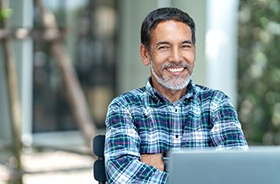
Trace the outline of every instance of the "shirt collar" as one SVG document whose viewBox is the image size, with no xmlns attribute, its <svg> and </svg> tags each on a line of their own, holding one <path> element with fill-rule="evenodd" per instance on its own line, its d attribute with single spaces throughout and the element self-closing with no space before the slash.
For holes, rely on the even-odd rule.
<svg viewBox="0 0 280 184">
<path fill-rule="evenodd" d="M 165 97 L 154 89 L 151 84 L 151 77 L 149 77 L 146 83 L 146 89 L 147 91 L 150 95 L 157 103 L 162 102 L 168 100 Z M 179 101 L 183 101 L 188 102 L 188 101 L 196 92 L 196 86 L 195 84 L 191 79 L 187 87 L 188 89 L 186 93 Z"/>
</svg>

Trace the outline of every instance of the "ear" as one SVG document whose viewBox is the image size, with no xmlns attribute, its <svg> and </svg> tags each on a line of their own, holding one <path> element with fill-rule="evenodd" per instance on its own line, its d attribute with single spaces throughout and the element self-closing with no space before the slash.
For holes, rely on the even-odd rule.
<svg viewBox="0 0 280 184">
<path fill-rule="evenodd" d="M 140 54 L 142 61 L 142 63 L 146 66 L 148 66 L 150 63 L 150 59 L 151 61 L 150 57 L 149 52 L 146 47 L 142 44 L 140 46 Z"/>
</svg>

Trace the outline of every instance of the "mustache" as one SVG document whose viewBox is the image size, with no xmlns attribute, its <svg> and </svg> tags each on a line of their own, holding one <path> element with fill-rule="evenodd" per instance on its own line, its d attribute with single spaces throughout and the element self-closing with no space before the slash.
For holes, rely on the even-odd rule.
<svg viewBox="0 0 280 184">
<path fill-rule="evenodd" d="M 191 70 L 191 66 L 189 64 L 182 61 L 178 62 L 175 62 L 165 63 L 161 66 L 161 70 L 162 69 L 173 67 L 183 67 L 187 69 L 189 72 Z"/>
</svg>

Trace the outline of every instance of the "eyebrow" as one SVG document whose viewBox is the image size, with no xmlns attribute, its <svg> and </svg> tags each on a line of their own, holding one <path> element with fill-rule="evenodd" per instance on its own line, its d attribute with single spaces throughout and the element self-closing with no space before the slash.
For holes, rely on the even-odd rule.
<svg viewBox="0 0 280 184">
<path fill-rule="evenodd" d="M 156 43 L 157 47 L 159 45 L 169 44 L 169 42 L 165 41 L 161 41 Z"/>
<path fill-rule="evenodd" d="M 187 40 L 185 41 L 181 42 L 184 44 L 193 44 L 191 40 Z"/>
<path fill-rule="evenodd" d="M 158 45 L 171 44 L 169 42 L 165 41 L 161 41 L 156 44 L 158 47 Z M 193 44 L 191 40 L 185 40 L 187 41 L 183 41 L 182 44 Z"/>
</svg>

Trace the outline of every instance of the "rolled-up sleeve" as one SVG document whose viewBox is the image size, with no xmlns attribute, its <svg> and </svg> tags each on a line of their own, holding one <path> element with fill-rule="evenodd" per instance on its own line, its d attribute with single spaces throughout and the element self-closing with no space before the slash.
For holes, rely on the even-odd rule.
<svg viewBox="0 0 280 184">
<path fill-rule="evenodd" d="M 217 149 L 230 149 L 232 148 L 237 149 L 246 150 L 248 149 L 248 145 L 241 127 L 241 125 L 238 119 L 238 115 L 230 101 L 229 97 L 225 95 L 221 92 L 217 92 L 219 93 L 215 93 L 215 95 L 212 100 L 210 110 L 211 108 L 211 121 L 213 125 L 213 126 L 210 132 L 210 136 L 212 141 Z"/>
<path fill-rule="evenodd" d="M 163 183 L 167 183 L 167 173 L 163 172 L 156 168 L 152 166 L 148 166 L 147 164 L 140 162 L 141 155 L 140 152 L 140 143 L 141 141 L 133 122 L 133 119 L 130 114 L 129 110 L 116 104 L 112 103 L 108 109 L 106 120 L 106 129 L 105 152 L 105 165 L 108 183 L 120 184 L 127 183 L 156 183 L 158 184 Z"/>
</svg>

